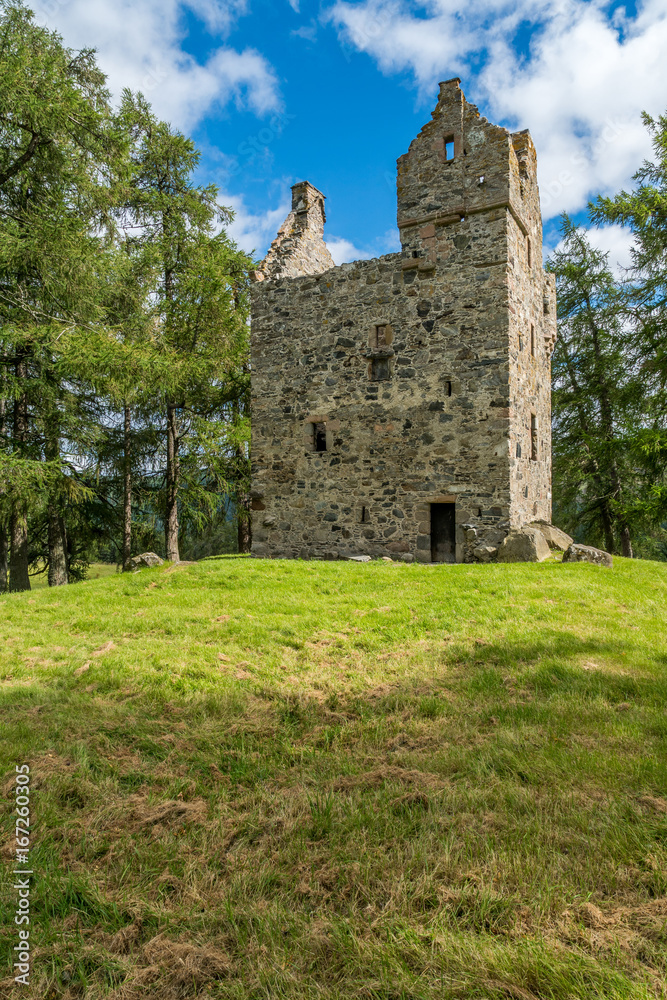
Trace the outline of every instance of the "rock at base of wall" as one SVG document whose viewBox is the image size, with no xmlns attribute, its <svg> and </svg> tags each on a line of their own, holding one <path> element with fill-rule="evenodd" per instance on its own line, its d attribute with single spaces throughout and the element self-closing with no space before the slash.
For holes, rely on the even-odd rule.
<svg viewBox="0 0 667 1000">
<path fill-rule="evenodd" d="M 477 562 L 487 563 L 495 560 L 498 554 L 498 550 L 495 546 L 483 545 L 479 545 L 473 549 L 473 556 Z"/>
<path fill-rule="evenodd" d="M 554 549 L 565 552 L 573 542 L 573 538 L 560 529 L 546 522 L 537 521 L 531 523 L 530 527 L 534 527 L 542 533 L 550 549 Z"/>
<path fill-rule="evenodd" d="M 343 557 L 348 561 L 352 561 L 364 563 L 371 561 L 371 556 L 367 555 L 353 555 Z"/>
<path fill-rule="evenodd" d="M 138 569 L 146 567 L 149 568 L 162 565 L 164 560 L 155 553 L 153 552 L 146 552 L 132 558 L 130 561 L 133 568 Z"/>
<path fill-rule="evenodd" d="M 550 554 L 549 546 L 543 534 L 536 527 L 525 526 L 519 529 L 511 530 L 500 546 L 497 557 L 499 562 L 538 562 L 547 559 Z"/>
<path fill-rule="evenodd" d="M 408 552 L 406 553 L 401 553 L 396 557 L 402 562 L 407 563 L 411 563 L 415 562 L 415 557 L 413 553 Z"/>
<path fill-rule="evenodd" d="M 597 565 L 609 568 L 613 567 L 613 557 L 608 553 L 595 547 L 574 543 L 568 547 L 563 557 L 563 562 L 588 562 Z"/>
</svg>

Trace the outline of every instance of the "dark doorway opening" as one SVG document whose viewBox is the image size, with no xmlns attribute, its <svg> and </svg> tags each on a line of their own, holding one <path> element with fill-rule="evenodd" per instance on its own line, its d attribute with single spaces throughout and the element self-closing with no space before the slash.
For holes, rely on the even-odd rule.
<svg viewBox="0 0 667 1000">
<path fill-rule="evenodd" d="M 313 424 L 313 432 L 314 450 L 318 452 L 324 452 L 327 450 L 326 431 L 326 424 L 323 422 L 317 422 Z"/>
<path fill-rule="evenodd" d="M 431 561 L 439 563 L 456 563 L 455 533 L 455 503 L 435 503 L 430 505 L 431 513 Z"/>
</svg>

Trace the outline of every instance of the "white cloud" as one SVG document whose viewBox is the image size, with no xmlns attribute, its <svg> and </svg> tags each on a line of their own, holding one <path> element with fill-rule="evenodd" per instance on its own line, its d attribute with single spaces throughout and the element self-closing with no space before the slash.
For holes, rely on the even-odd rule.
<svg viewBox="0 0 667 1000">
<path fill-rule="evenodd" d="M 228 233 L 236 242 L 240 248 L 249 253 L 255 251 L 256 260 L 262 259 L 271 243 L 277 234 L 278 230 L 290 211 L 291 203 L 286 201 L 274 209 L 268 209 L 265 213 L 256 214 L 249 211 L 246 207 L 242 197 L 220 193 L 218 199 L 220 203 L 233 209 L 235 214 L 233 222 L 226 228 Z"/>
<path fill-rule="evenodd" d="M 35 8 L 37 20 L 59 31 L 70 48 L 96 47 L 99 65 L 108 77 L 108 85 L 116 98 L 124 87 L 142 91 L 151 102 L 156 113 L 180 129 L 191 130 L 206 115 L 232 101 L 261 115 L 280 107 L 277 79 L 271 66 L 259 52 L 250 48 L 239 51 L 224 45 L 214 50 L 203 64 L 181 49 L 184 29 L 181 21 L 185 5 L 175 0 L 57 0 L 46 0 Z M 246 0 L 221 3 L 214 0 L 189 0 L 187 6 L 213 30 L 225 33 L 234 18 L 246 10 Z"/>
<path fill-rule="evenodd" d="M 325 239 L 326 245 L 336 265 L 338 265 L 364 259 L 370 259 L 372 254 L 358 248 L 350 241 L 344 238 L 331 236 Z"/>
<path fill-rule="evenodd" d="M 469 99 L 482 101 L 491 116 L 513 128 L 530 128 L 538 150 L 539 173 L 545 217 L 581 209 L 593 193 L 614 191 L 628 182 L 644 157 L 650 154 L 650 142 L 639 117 L 642 110 L 660 114 L 667 102 L 663 65 L 667 42 L 667 8 L 662 0 L 645 0 L 632 19 L 621 10 L 610 21 L 603 0 L 472 0 L 463 9 L 458 0 L 369 0 L 354 4 L 338 0 L 327 14 L 344 42 L 372 56 L 385 73 L 410 72 L 418 83 L 421 97 L 433 101 L 438 80 L 460 74 Z M 529 56 L 523 60 L 512 47 L 516 30 L 528 23 L 533 31 Z M 475 67 L 481 56 L 485 64 L 480 73 Z"/>
<path fill-rule="evenodd" d="M 609 266 L 617 277 L 626 277 L 626 269 L 632 265 L 631 251 L 634 243 L 632 236 L 628 230 L 618 225 L 611 225 L 603 227 L 586 229 L 586 235 L 591 245 L 601 251 L 607 253 Z"/>
<path fill-rule="evenodd" d="M 608 263 L 611 270 L 616 277 L 621 279 L 627 277 L 627 270 L 632 264 L 631 250 L 633 245 L 632 235 L 620 225 L 611 225 L 599 228 L 579 227 L 579 232 L 585 236 L 592 247 L 608 254 Z M 545 247 L 545 258 L 564 248 L 564 240 L 560 239 L 554 247 Z"/>
<path fill-rule="evenodd" d="M 300 9 L 300 0 L 288 0 L 289 5 L 290 5 L 295 12 L 299 13 Z"/>
</svg>

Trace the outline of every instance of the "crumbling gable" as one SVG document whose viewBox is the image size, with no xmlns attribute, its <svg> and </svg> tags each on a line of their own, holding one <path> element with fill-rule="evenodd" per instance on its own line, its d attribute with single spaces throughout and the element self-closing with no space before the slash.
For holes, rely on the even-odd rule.
<svg viewBox="0 0 667 1000">
<path fill-rule="evenodd" d="M 326 219 L 324 206 L 325 196 L 308 182 L 300 182 L 292 187 L 292 208 L 255 275 L 257 280 L 291 278 L 320 273 L 335 265 L 323 238 L 324 226 Z"/>
<path fill-rule="evenodd" d="M 461 561 L 492 558 L 509 529 L 536 519 L 551 520 L 550 358 L 555 336 L 555 287 L 542 267 L 542 235 L 534 148 L 527 132 L 512 134 L 482 118 L 454 80 L 443 83 L 433 116 L 398 162 L 398 218 L 402 252 L 334 268 L 323 241 L 324 198 L 311 184 L 293 188 L 293 209 L 261 267 L 262 282 L 254 284 L 252 310 L 253 463 L 254 555 L 335 558 L 357 554 L 429 561 Z"/>
</svg>

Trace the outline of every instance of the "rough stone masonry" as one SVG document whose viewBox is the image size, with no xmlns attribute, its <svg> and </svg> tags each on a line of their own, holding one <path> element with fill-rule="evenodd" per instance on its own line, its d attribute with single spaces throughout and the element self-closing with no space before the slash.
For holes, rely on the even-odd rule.
<svg viewBox="0 0 667 1000">
<path fill-rule="evenodd" d="M 534 147 L 528 131 L 512 134 L 481 117 L 453 79 L 442 84 L 433 116 L 398 161 L 398 224 L 403 252 L 335 267 L 323 241 L 324 195 L 305 181 L 293 187 L 293 208 L 259 270 L 252 294 L 252 457 L 253 556 L 336 559 L 362 554 L 431 562 L 490 560 L 509 530 L 551 515 L 550 360 L 556 336 L 555 281 L 542 267 L 542 230 Z"/>
</svg>

